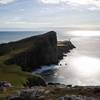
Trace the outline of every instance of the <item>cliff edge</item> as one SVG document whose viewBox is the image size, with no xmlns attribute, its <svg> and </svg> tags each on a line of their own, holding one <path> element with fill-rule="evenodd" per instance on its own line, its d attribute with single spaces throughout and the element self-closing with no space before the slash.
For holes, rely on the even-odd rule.
<svg viewBox="0 0 100 100">
<path fill-rule="evenodd" d="M 25 39 L 19 42 L 20 44 L 22 41 L 22 47 L 24 44 L 28 44 L 26 45 L 27 47 L 23 50 L 21 50 L 23 51 L 18 53 L 14 55 L 13 56 L 13 57 L 7 60 L 7 63 L 10 64 L 16 64 L 22 67 L 22 70 L 27 71 L 31 71 L 36 68 L 40 66 L 53 64 L 57 64 L 58 63 L 57 50 L 57 41 L 56 32 L 52 31 L 47 33 L 46 33 L 42 35 L 35 36 L 28 38 Z M 14 43 L 16 46 L 17 41 L 16 43 Z"/>
<path fill-rule="evenodd" d="M 45 65 L 56 64 L 58 64 L 59 60 L 61 60 L 63 57 L 64 53 L 68 52 L 69 50 L 74 48 L 73 44 L 69 41 L 57 42 L 57 38 L 56 33 L 57 32 L 51 31 L 44 34 L 35 36 L 34 36 L 24 39 L 14 42 L 7 43 L 5 44 L 1 44 L 0 47 L 0 56 L 4 56 L 7 55 L 5 60 L 5 64 L 9 65 L 12 64 L 16 64 L 21 67 L 23 71 L 32 71 L 38 67 Z"/>
</svg>

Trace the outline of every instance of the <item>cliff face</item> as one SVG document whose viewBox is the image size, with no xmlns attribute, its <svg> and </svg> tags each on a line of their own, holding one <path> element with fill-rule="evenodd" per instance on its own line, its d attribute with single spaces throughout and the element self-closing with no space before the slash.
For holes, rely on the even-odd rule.
<svg viewBox="0 0 100 100">
<path fill-rule="evenodd" d="M 76 47 L 70 42 L 72 41 L 60 41 L 57 43 L 58 51 L 58 60 L 64 59 L 63 58 L 64 54 L 70 52 L 71 48 L 72 49 Z"/>
<path fill-rule="evenodd" d="M 15 64 L 21 67 L 23 71 L 31 71 L 41 66 L 46 65 L 54 64 L 58 64 L 59 60 L 63 59 L 64 53 L 70 52 L 68 51 L 74 48 L 73 44 L 69 41 L 67 41 L 57 42 L 56 32 L 53 31 L 46 33 L 42 35 L 34 36 L 14 42 L 4 43 L 6 44 L 0 44 L 0 58 L 3 58 L 3 61 L 6 65 Z"/>
<path fill-rule="evenodd" d="M 19 53 L 14 55 L 14 56 L 6 61 L 7 64 L 16 64 L 22 67 L 22 70 L 27 71 L 31 71 L 36 68 L 43 65 L 56 64 L 58 63 L 58 59 L 57 46 L 57 41 L 56 32 L 50 31 L 52 32 L 49 32 L 45 34 L 33 37 L 26 39 L 23 40 L 23 41 L 18 42 L 14 43 L 13 44 L 20 43 L 20 46 L 22 45 L 22 46 L 26 44 L 24 43 L 28 44 L 25 50 L 21 50 L 23 51 Z M 21 45 L 21 42 L 23 43 Z M 19 48 L 18 45 L 17 48 Z"/>
</svg>

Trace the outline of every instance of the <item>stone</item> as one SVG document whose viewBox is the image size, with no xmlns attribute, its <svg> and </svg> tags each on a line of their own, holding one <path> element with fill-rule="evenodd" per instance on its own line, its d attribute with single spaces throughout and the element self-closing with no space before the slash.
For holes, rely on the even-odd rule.
<svg viewBox="0 0 100 100">
<path fill-rule="evenodd" d="M 62 97 L 61 97 L 57 100 L 99 100 L 92 97 L 83 96 L 79 95 L 67 95 Z"/>
<path fill-rule="evenodd" d="M 21 93 L 17 96 L 13 96 L 8 98 L 8 100 L 45 100 L 45 97 L 43 95 L 44 93 L 38 89 L 26 89 L 19 92 Z"/>
<path fill-rule="evenodd" d="M 46 81 L 40 76 L 36 76 L 38 77 L 29 77 L 26 82 L 26 86 L 30 87 L 37 86 L 47 86 Z"/>
</svg>

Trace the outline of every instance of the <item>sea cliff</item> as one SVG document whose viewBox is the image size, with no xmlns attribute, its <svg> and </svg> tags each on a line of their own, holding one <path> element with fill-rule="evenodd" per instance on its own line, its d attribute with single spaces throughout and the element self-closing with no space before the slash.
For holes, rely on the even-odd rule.
<svg viewBox="0 0 100 100">
<path fill-rule="evenodd" d="M 57 39 L 56 32 L 52 31 L 45 33 L 41 35 L 33 36 L 28 38 L 13 42 L 2 44 L 0 46 L 0 55 L 2 56 L 6 54 L 7 54 L 11 55 L 6 59 L 5 63 L 8 65 L 12 64 L 16 64 L 21 67 L 23 71 L 31 71 L 41 66 L 46 65 L 54 64 L 58 64 L 59 60 L 63 59 L 64 53 L 70 52 L 68 51 L 74 48 L 74 45 L 69 41 L 63 41 L 57 42 Z"/>
</svg>

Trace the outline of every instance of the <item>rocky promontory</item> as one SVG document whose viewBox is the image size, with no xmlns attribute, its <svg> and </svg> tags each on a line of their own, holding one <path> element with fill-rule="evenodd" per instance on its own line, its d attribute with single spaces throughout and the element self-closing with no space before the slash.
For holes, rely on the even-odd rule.
<svg viewBox="0 0 100 100">
<path fill-rule="evenodd" d="M 56 64 L 58 64 L 59 60 L 63 58 L 64 53 L 70 52 L 69 51 L 69 50 L 74 48 L 73 44 L 69 41 L 67 41 L 57 42 L 57 38 L 56 33 L 57 32 L 51 31 L 44 34 L 35 36 L 33 36 L 28 38 L 13 42 L 2 44 L 0 46 L 0 55 L 2 56 L 6 54 L 9 54 L 10 55 L 5 62 L 7 64 L 16 64 L 21 67 L 23 71 L 31 71 L 37 68 L 38 67 L 45 65 Z"/>
<path fill-rule="evenodd" d="M 71 48 L 72 49 L 76 47 L 70 42 L 72 41 L 59 41 L 57 42 L 58 54 L 58 59 L 60 60 L 64 58 L 62 57 L 66 55 L 63 54 L 70 52 Z"/>
</svg>

